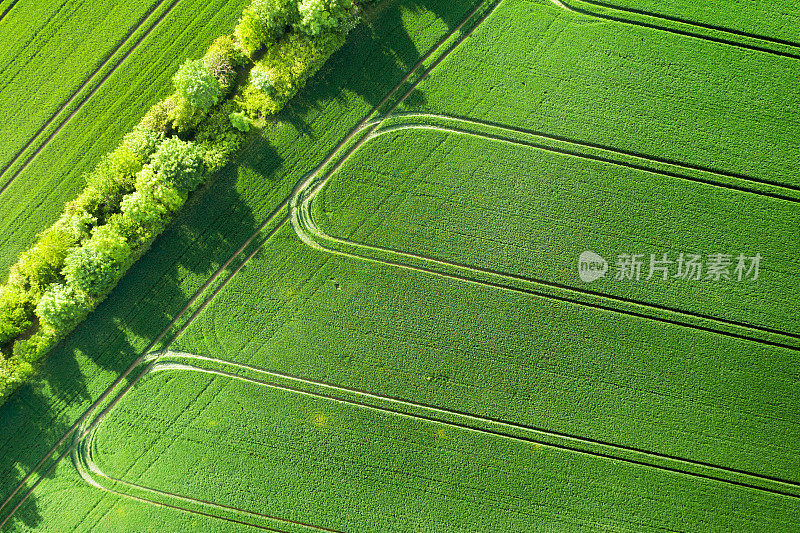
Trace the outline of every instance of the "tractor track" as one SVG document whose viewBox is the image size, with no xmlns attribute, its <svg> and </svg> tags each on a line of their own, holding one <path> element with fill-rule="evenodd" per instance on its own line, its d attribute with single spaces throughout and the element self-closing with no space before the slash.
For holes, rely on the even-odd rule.
<svg viewBox="0 0 800 533">
<path fill-rule="evenodd" d="M 200 299 L 206 289 L 224 276 L 225 271 L 245 250 L 259 235 L 264 228 L 276 220 L 280 213 L 288 208 L 290 213 L 282 218 L 277 225 L 252 253 L 248 254 L 244 259 L 201 304 L 191 315 L 188 321 L 183 324 L 164 349 L 184 330 L 213 298 L 255 254 L 267 240 L 271 236 L 288 222 L 292 223 L 296 231 L 299 227 L 298 236 L 314 248 L 320 248 L 329 253 L 348 255 L 361 259 L 370 261 L 385 262 L 367 257 L 362 257 L 332 249 L 327 249 L 319 246 L 301 226 L 309 221 L 304 214 L 300 214 L 307 206 L 310 199 L 308 195 L 310 185 L 316 190 L 321 186 L 317 177 L 322 170 L 333 164 L 332 173 L 356 150 L 380 128 L 383 120 L 399 116 L 391 114 L 404 99 L 408 97 L 422 79 L 451 52 L 500 4 L 502 0 L 486 0 L 480 4 L 465 18 L 463 22 L 446 36 L 419 61 L 382 100 L 374 107 L 372 112 L 353 129 L 329 154 L 320 166 L 308 178 L 297 185 L 295 189 L 273 213 L 226 262 L 223 266 L 218 269 L 192 297 L 184 308 L 144 351 L 142 356 L 135 361 L 85 412 L 21 482 L 0 507 L 0 513 L 9 504 L 18 492 L 24 488 L 28 480 L 57 452 L 59 447 L 67 442 L 70 437 L 77 439 L 81 438 L 78 430 L 84 426 L 91 414 L 108 401 L 114 390 L 118 388 L 134 369 L 152 356 L 149 352 L 170 333 L 183 317 Z M 775 483 L 788 486 L 788 488 L 774 490 L 767 487 L 755 486 L 751 484 L 721 479 L 713 476 L 709 478 L 729 483 L 795 497 L 800 497 L 798 490 L 799 484 L 789 481 L 699 462 L 667 456 L 663 456 L 668 459 L 698 465 L 703 468 L 716 468 L 734 475 L 751 476 L 767 483 Z M 14 513 L 32 493 L 43 478 L 54 469 L 56 464 L 70 452 L 77 453 L 74 443 L 60 454 L 49 468 L 41 474 L 0 523 L 0 527 L 7 523 Z M 433 57 L 438 50 L 461 31 L 462 27 L 482 9 L 489 7 L 487 11 L 469 31 L 464 34 L 442 55 L 436 58 L 431 66 L 425 67 L 425 62 Z M 378 114 L 382 107 L 390 103 L 393 96 L 405 86 L 409 86 L 397 101 L 382 116 Z M 104 406 L 103 413 L 107 413 L 119 399 L 121 395 L 109 405 Z M 637 453 L 642 453 L 646 455 L 662 456 L 643 450 L 633 450 Z M 446 275 L 466 282 L 481 283 L 467 278 L 461 278 Z M 422 71 L 421 76 L 411 83 L 409 83 L 413 76 Z M 792 194 L 783 199 L 791 201 L 798 201 Z M 403 264 L 397 264 L 398 267 L 420 270 Z M 342 149 L 347 153 L 341 159 L 337 157 Z M 778 343 L 777 345 L 794 349 L 798 349 L 793 345 L 786 346 Z M 765 194 L 758 191 L 746 191 L 758 194 Z M 618 22 L 633 23 L 624 19 Z M 748 339 L 758 342 L 764 342 L 757 339 Z M 437 272 L 430 272 L 437 275 L 444 275 Z M 163 355 L 172 352 L 158 352 Z M 184 509 L 191 512 L 198 512 L 191 509 Z M 665 163 L 654 158 L 657 163 Z M 775 184 L 779 187 L 793 188 Z M 87 430 L 82 432 L 84 437 L 87 433 Z M 624 448 L 612 444 L 609 446 Z M 460 414 L 454 410 L 452 414 Z M 570 9 L 562 4 L 564 9 Z M 557 4 L 558 0 L 551 0 Z M 354 391 L 369 394 L 363 391 Z M 406 400 L 395 399 L 401 402 Z M 247 513 L 250 511 L 238 510 Z M 359 246 L 356 242 L 351 244 Z M 711 329 L 716 333 L 722 333 Z M 303 380 L 312 383 L 310 380 Z M 282 531 L 276 529 L 272 531 Z M 314 228 L 312 219 L 311 223 Z"/>
<path fill-rule="evenodd" d="M 639 466 L 800 499 L 800 483 L 659 453 L 520 424 L 514 422 L 431 405 L 283 373 L 270 371 L 249 365 L 189 353 L 170 351 L 151 355 L 141 364 L 142 370 L 136 380 L 123 390 L 110 406 L 85 418 L 71 448 L 73 464 L 85 481 L 101 490 L 147 502 L 269 529 L 274 522 L 290 522 L 282 518 L 224 505 L 142 485 L 107 475 L 94 458 L 94 439 L 103 421 L 120 399 L 128 393 L 141 378 L 160 371 L 181 371 L 198 372 L 240 380 L 268 388 L 335 402 L 361 409 L 428 422 L 444 424 L 466 431 L 558 449 L 567 452 Z M 300 522 L 289 523 L 313 530 L 334 531 L 323 527 Z"/>
<path fill-rule="evenodd" d="M 64 127 L 83 107 L 89 100 L 105 83 L 110 77 L 141 44 L 144 40 L 172 11 L 181 0 L 161 0 L 123 39 L 121 43 L 113 50 L 109 54 L 105 61 L 92 72 L 88 78 L 56 112 L 35 132 L 33 136 L 7 164 L 0 171 L 0 180 L 4 174 L 22 158 L 25 153 L 71 104 L 80 99 L 80 101 L 74 109 L 67 114 L 54 130 L 50 132 L 38 146 L 25 158 L 23 162 L 0 187 L 0 196 L 13 183 L 20 174 Z M 102 75 L 93 88 L 84 97 L 79 96 L 109 64 L 118 51 L 124 47 L 135 33 L 145 24 L 158 9 L 169 1 L 171 3 L 167 9 L 153 21 L 149 27 L 106 73 Z"/>
</svg>

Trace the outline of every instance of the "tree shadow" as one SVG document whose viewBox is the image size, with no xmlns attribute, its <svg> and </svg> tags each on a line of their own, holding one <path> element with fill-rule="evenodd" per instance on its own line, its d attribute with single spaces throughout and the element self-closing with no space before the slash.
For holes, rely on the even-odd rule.
<svg viewBox="0 0 800 533">
<path fill-rule="evenodd" d="M 0 409 L 0 447 L 3 451 L 3 459 L 0 463 L 0 494 L 4 500 L 51 448 L 114 380 L 128 369 L 172 322 L 194 294 L 196 286 L 186 281 L 209 278 L 260 225 L 237 189 L 239 173 L 248 169 L 268 177 L 282 164 L 282 157 L 262 138 L 253 134 L 237 161 L 218 172 L 200 189 L 194 192 L 176 220 L 157 238 L 148 252 L 134 264 L 111 294 L 45 360 L 34 381 L 18 390 Z M 42 519 L 33 493 L 13 515 L 5 527 L 24 529 L 35 528 Z M 14 501 L 0 512 L 0 523 L 28 489 L 29 484 L 15 496 Z M 95 375 L 86 376 L 87 367 L 95 369 Z"/>
<path fill-rule="evenodd" d="M 39 467 L 39 462 L 113 381 L 130 367 L 185 306 L 196 291 L 199 279 L 207 279 L 259 229 L 266 213 L 283 199 L 275 191 L 288 191 L 302 178 L 292 169 L 283 169 L 284 157 L 265 137 L 255 133 L 249 137 L 236 161 L 214 175 L 201 189 L 193 193 L 175 221 L 159 236 L 145 255 L 137 261 L 105 301 L 47 358 L 34 381 L 18 390 L 0 409 L 0 504 L 30 472 Z M 452 30 L 476 4 L 463 5 L 441 0 L 387 1 L 351 33 L 346 43 L 276 118 L 292 126 L 301 135 L 315 141 L 325 126 L 310 122 L 309 116 L 318 115 L 329 102 L 348 103 L 347 93 L 356 95 L 369 105 L 375 107 L 422 57 L 403 23 L 406 11 L 431 11 Z M 5 525 L 10 529 L 33 529 L 41 523 L 43 516 L 35 494 L 31 494 Z M 0 523 L 28 487 L 24 487 L 0 513 Z M 254 191 L 247 188 L 258 181 L 240 179 L 243 173 L 256 173 L 261 182 Z M 426 100 L 423 93 L 415 90 L 407 97 L 419 104 Z M 266 197 L 270 204 L 256 214 L 251 207 Z M 86 375 L 87 369 L 95 369 L 93 375 Z M 97 490 L 99 500 L 105 494 Z"/>
<path fill-rule="evenodd" d="M 351 31 L 345 44 L 323 67 L 317 75 L 310 80 L 306 90 L 300 92 L 279 115 L 279 119 L 290 123 L 303 133 L 312 132 L 303 117 L 312 109 L 320 111 L 322 106 L 332 101 L 347 103 L 347 94 L 355 94 L 374 108 L 379 105 L 391 88 L 405 76 L 422 58 L 428 50 L 420 51 L 403 21 L 408 17 L 407 13 L 418 15 L 425 13 L 434 16 L 451 30 L 457 27 L 475 6 L 476 2 L 449 2 L 442 0 L 417 0 L 411 1 L 389 0 L 365 11 L 362 22 Z M 424 93 L 415 88 L 406 98 L 406 102 L 422 107 L 426 102 Z"/>
</svg>

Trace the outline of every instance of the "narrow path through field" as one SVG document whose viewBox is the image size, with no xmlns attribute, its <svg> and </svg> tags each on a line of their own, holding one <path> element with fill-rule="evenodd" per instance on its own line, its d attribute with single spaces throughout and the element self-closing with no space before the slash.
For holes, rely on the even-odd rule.
<svg viewBox="0 0 800 533">
<path fill-rule="evenodd" d="M 293 190 L 271 214 L 207 281 L 192 295 L 186 305 L 143 351 L 141 355 L 99 396 L 44 455 L 40 461 L 21 480 L 15 488 L 0 505 L 0 529 L 5 525 L 41 482 L 71 450 L 67 443 L 87 415 L 105 402 L 115 389 L 125 382 L 129 375 L 189 314 L 188 319 L 163 347 L 165 348 L 187 327 L 207 304 L 260 249 L 265 239 L 246 257 L 241 257 L 251 244 L 266 228 L 270 227 L 286 208 L 306 181 L 301 179 Z M 453 29 L 442 38 L 429 50 L 344 138 L 331 149 L 321 165 L 326 165 L 368 127 L 379 122 L 382 108 L 399 95 L 403 95 L 391 106 L 391 110 L 410 94 L 419 82 L 448 55 L 500 4 L 502 0 L 483 0 Z M 269 233 L 267 237 L 288 222 L 288 215 Z M 206 289 L 219 282 L 212 294 L 206 294 Z M 232 272 L 228 269 L 238 259 L 242 261 Z M 192 309 L 203 296 L 207 297 L 198 308 Z"/>
<path fill-rule="evenodd" d="M 663 19 L 669 21 L 705 29 L 717 31 L 743 37 L 751 38 L 778 44 L 782 44 L 794 47 L 800 49 L 800 43 L 789 40 L 770 37 L 726 27 L 701 23 L 683 18 L 650 12 L 643 10 L 618 6 L 611 2 L 607 2 L 596 0 L 576 0 L 580 3 L 603 7 L 644 16 Z M 567 0 L 568 2 L 574 0 Z"/>
<path fill-rule="evenodd" d="M 281 526 L 297 526 L 306 530 L 339 533 L 343 532 L 311 524 L 300 522 L 237 507 L 199 499 L 130 482 L 106 475 L 94 460 L 94 439 L 97 427 L 125 395 L 129 393 L 141 379 L 154 372 L 169 370 L 190 370 L 231 377 L 261 385 L 272 386 L 268 383 L 231 373 L 220 372 L 178 362 L 160 362 L 160 360 L 181 358 L 210 361 L 216 360 L 175 352 L 148 354 L 142 358 L 138 368 L 141 372 L 124 388 L 110 404 L 94 414 L 90 412 L 76 432 L 73 444 L 70 448 L 72 462 L 82 479 L 100 490 L 147 503 L 159 505 L 271 531 L 284 531 L 275 528 Z M 241 366 L 216 359 L 220 363 L 235 368 Z"/>
<path fill-rule="evenodd" d="M 152 15 L 169 0 L 161 0 L 143 19 L 139 24 L 132 28 L 119 45 L 109 53 L 105 61 L 92 72 L 89 77 L 47 121 L 35 132 L 33 136 L 20 150 L 0 171 L 0 181 L 2 181 L 6 172 L 19 161 L 25 153 L 39 138 L 56 119 L 75 102 L 80 98 L 78 103 L 63 119 L 54 130 L 50 132 L 32 152 L 25 158 L 23 162 L 0 187 L 0 195 L 4 192 L 30 163 L 77 113 L 86 103 L 104 84 L 108 79 L 125 61 L 130 55 L 172 10 L 176 7 L 180 0 L 171 0 L 169 7 L 154 20 L 150 20 Z M 103 73 L 119 50 L 128 45 L 134 34 L 146 24 L 151 24 L 113 65 L 110 69 Z M 93 81 L 100 74 L 100 77 L 95 86 L 84 96 L 79 96 Z"/>
<path fill-rule="evenodd" d="M 107 475 L 94 458 L 94 440 L 99 427 L 120 398 L 130 393 L 140 379 L 158 371 L 180 371 L 199 372 L 236 379 L 272 389 L 285 391 L 391 415 L 444 424 L 471 432 L 482 433 L 493 437 L 516 440 L 607 460 L 624 462 L 647 468 L 651 468 L 796 498 L 800 498 L 800 484 L 752 474 L 709 464 L 612 444 L 458 411 L 287 374 L 273 372 L 251 366 L 200 355 L 169 351 L 150 355 L 140 365 L 141 372 L 133 382 L 122 390 L 110 406 L 89 415 L 83 421 L 72 448 L 72 461 L 83 479 L 99 489 L 140 500 L 266 528 L 284 520 L 281 518 L 157 489 Z M 321 527 L 291 522 L 312 529 L 330 531 Z"/>
<path fill-rule="evenodd" d="M 16 4 L 19 0 L 11 0 L 0 15 L 0 21 L 4 20 L 3 19 Z"/>
<path fill-rule="evenodd" d="M 469 117 L 422 113 L 397 113 L 383 119 L 378 130 L 380 134 L 405 129 L 427 129 L 458 133 L 475 137 L 481 137 L 528 146 L 566 155 L 579 157 L 676 178 L 779 199 L 796 203 L 800 203 L 800 187 L 782 182 L 712 169 L 624 150 L 614 147 L 586 143 L 581 141 Z"/>
<path fill-rule="evenodd" d="M 644 11 L 620 7 L 615 5 L 594 0 L 550 0 L 551 2 L 568 11 L 605 20 L 665 31 L 679 35 L 707 40 L 713 42 L 794 59 L 800 59 L 800 43 L 758 35 L 719 26 L 708 25 Z"/>
</svg>

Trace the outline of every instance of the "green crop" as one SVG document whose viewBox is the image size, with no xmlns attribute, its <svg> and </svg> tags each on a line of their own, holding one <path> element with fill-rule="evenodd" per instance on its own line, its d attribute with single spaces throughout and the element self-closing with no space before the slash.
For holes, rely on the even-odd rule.
<svg viewBox="0 0 800 533">
<path fill-rule="evenodd" d="M 792 56 L 792 10 L 780 2 L 772 19 L 753 2 L 628 2 L 609 7 L 593 0 L 468 2 L 402 1 L 364 10 L 364 20 L 312 79 L 257 134 L 254 127 L 235 161 L 215 170 L 101 305 L 56 348 L 41 370 L 0 409 L 0 525 L 20 531 L 252 531 L 254 525 L 280 531 L 792 531 L 800 529 L 800 469 L 796 357 L 800 333 L 793 279 L 799 265 L 791 247 L 798 239 L 797 59 Z M 760 277 L 754 280 L 641 279 L 581 281 L 577 257 L 589 249 L 614 262 L 618 254 L 762 253 Z M 301 76 L 271 76 L 278 62 L 302 64 L 303 56 L 254 56 L 256 77 L 239 76 L 251 95 L 212 109 L 189 141 L 237 150 L 237 102 L 253 104 L 246 119 L 260 124 L 269 100 Z M 86 229 L 105 217 L 103 204 L 87 196 L 91 217 L 72 210 L 55 239 L 87 241 Z M 24 322 L 27 305 L 11 293 L 0 294 L 0 316 Z M 243 18 L 236 33 L 268 40 L 268 19 Z M 172 134 L 168 106 L 152 109 L 146 124 Z M 46 277 L 59 255 L 31 260 L 29 273 Z M 46 338 L 35 335 L 20 345 L 22 355 L 48 346 Z M 137 153 L 161 139 L 132 139 L 124 148 Z M 203 60 L 219 80 L 228 66 Z M 257 4 L 263 15 L 284 4 L 265 1 Z"/>
</svg>

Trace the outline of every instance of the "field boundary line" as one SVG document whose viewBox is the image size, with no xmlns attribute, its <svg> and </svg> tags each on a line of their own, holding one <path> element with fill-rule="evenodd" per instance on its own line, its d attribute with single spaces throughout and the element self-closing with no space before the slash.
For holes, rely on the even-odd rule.
<svg viewBox="0 0 800 533">
<path fill-rule="evenodd" d="M 716 43 L 793 59 L 800 59 L 800 44 L 792 42 L 704 24 L 686 21 L 678 18 L 621 7 L 594 0 L 548 0 L 565 10 L 599 19 L 663 31 L 678 35 L 705 40 Z"/>
<path fill-rule="evenodd" d="M 10 3 L 0 15 L 0 22 L 3 22 L 2 21 L 5 17 L 16 4 L 19 0 L 12 0 Z"/>
<path fill-rule="evenodd" d="M 540 132 L 467 117 L 413 112 L 394 114 L 382 120 L 377 132 L 393 131 L 416 128 L 455 132 L 496 140 L 500 142 L 511 142 L 565 155 L 578 157 L 661 175 L 774 198 L 800 204 L 800 187 L 789 184 L 695 166 L 690 164 L 629 152 L 612 147 L 593 144 Z M 577 147 L 585 152 L 581 153 L 564 147 Z"/>
<path fill-rule="evenodd" d="M 160 0 L 158 4 L 125 36 L 119 46 L 109 53 L 105 61 L 92 72 L 88 78 L 48 120 L 35 132 L 33 136 L 7 164 L 0 169 L 0 180 L 6 174 L 63 112 L 79 99 L 80 101 L 26 158 L 22 163 L 0 187 L 0 195 L 14 182 L 19 175 L 36 157 L 62 129 L 83 107 L 89 100 L 104 84 L 109 78 L 141 44 L 144 40 L 172 11 L 181 0 Z M 111 64 L 112 59 L 131 42 L 133 43 L 111 67 L 98 80 L 94 79 Z M 151 25 L 133 42 L 132 37 L 150 20 Z M 169 2 L 171 2 L 167 8 L 152 21 L 153 15 Z M 85 96 L 80 96 L 90 85 L 94 85 Z"/>
<path fill-rule="evenodd" d="M 312 201 L 335 173 L 352 155 L 356 150 L 375 137 L 394 130 L 373 129 L 355 145 L 354 149 L 346 152 L 331 165 L 320 168 L 320 172 L 312 175 L 292 203 L 292 224 L 299 238 L 308 245 L 318 250 L 427 273 L 457 280 L 489 286 L 652 320 L 795 350 L 800 348 L 800 335 L 764 327 L 609 295 L 569 286 L 475 266 L 466 265 L 413 253 L 377 246 L 372 246 L 329 235 L 319 228 L 314 221 L 311 208 Z M 439 127 L 442 131 L 485 137 L 483 134 L 450 130 Z M 424 129 L 438 129 L 428 123 L 417 127 Z"/>
<path fill-rule="evenodd" d="M 337 402 L 355 407 L 418 420 L 444 424 L 465 430 L 557 449 L 578 454 L 635 465 L 794 498 L 800 498 L 800 483 L 653 452 L 529 426 L 503 420 L 352 388 L 210 357 L 180 352 L 168 351 L 150 356 L 140 377 L 160 371 L 196 371 L 241 380 L 270 388 Z M 233 511 L 262 519 L 275 520 L 273 516 L 263 515 L 244 509 L 227 506 L 145 486 L 106 475 L 94 460 L 94 438 L 105 417 L 111 412 L 109 408 L 96 414 L 92 413 L 85 419 L 72 448 L 72 461 L 82 478 L 93 486 L 125 496 L 150 501 L 147 496 L 159 498 L 153 502 L 159 504 L 177 500 L 186 503 L 192 503 L 193 507 L 184 510 L 195 513 L 206 507 L 225 512 Z M 128 393 L 134 384 L 120 392 L 120 397 Z"/>
<path fill-rule="evenodd" d="M 730 28 L 703 23 L 669 15 L 655 13 L 629 7 L 624 7 L 616 5 L 610 2 L 606 2 L 599 0 L 578 0 L 579 2 L 621 11 L 634 13 L 639 15 L 662 19 L 678 23 L 699 27 L 705 29 L 727 33 L 742 37 L 750 38 L 793 47 L 800 48 L 800 43 L 790 40 L 772 37 Z"/>
<path fill-rule="evenodd" d="M 142 351 L 140 356 L 80 415 L 74 423 L 20 482 L 0 505 L 0 513 L 10 505 L 14 498 L 76 431 L 85 417 L 99 405 L 106 401 L 114 389 L 118 388 L 141 362 L 162 340 L 201 296 L 262 231 L 280 210 L 289 207 L 292 200 L 306 182 L 306 176 L 302 176 L 293 189 L 260 227 L 256 229 L 240 248 L 196 291 L 185 306 L 146 348 Z M 364 117 L 358 124 L 330 150 L 320 166 L 326 165 L 344 149 L 353 144 L 353 139 L 361 135 L 367 127 L 377 123 L 382 115 L 381 111 L 404 86 L 411 85 L 402 98 L 406 97 L 421 79 L 428 75 L 432 67 L 426 68 L 426 63 L 438 53 L 441 48 L 447 48 L 445 56 L 452 52 L 457 44 L 461 43 L 465 37 L 458 38 L 459 33 L 473 18 L 480 17 L 474 22 L 476 28 L 503 0 L 482 0 L 465 17 L 463 21 L 439 40 Z M 0 529 L 4 526 L 34 491 L 38 485 L 70 451 L 70 445 L 44 470 L 24 493 L 5 517 L 0 514 Z M 234 276 L 229 276 L 214 293 L 218 293 Z M 182 332 L 191 322 L 182 325 L 178 333 Z M 399 105 L 399 101 L 390 108 L 392 109 Z M 440 56 L 436 64 L 444 57 Z M 283 224 L 274 229 L 279 230 Z"/>
</svg>

